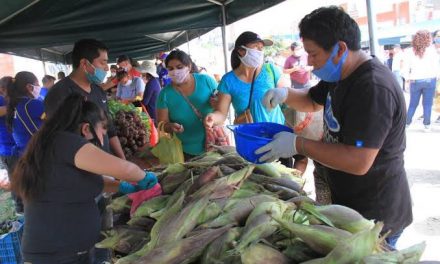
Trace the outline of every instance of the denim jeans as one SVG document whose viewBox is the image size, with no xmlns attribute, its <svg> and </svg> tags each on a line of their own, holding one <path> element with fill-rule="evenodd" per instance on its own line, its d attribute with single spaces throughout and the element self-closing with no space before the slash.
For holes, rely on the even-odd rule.
<svg viewBox="0 0 440 264">
<path fill-rule="evenodd" d="M 399 71 L 393 71 L 393 74 L 401 89 L 403 89 L 403 79 L 401 75 L 401 72 Z"/>
<path fill-rule="evenodd" d="M 423 125 L 430 125 L 431 121 L 431 114 L 435 92 L 436 84 L 436 78 L 431 78 L 429 79 L 415 80 L 411 81 L 410 86 L 410 99 L 407 116 L 407 125 L 411 124 L 414 114 L 418 106 L 421 97 L 423 94 L 422 106 L 423 104 Z"/>
<path fill-rule="evenodd" d="M 403 231 L 400 231 L 393 235 L 386 238 L 385 240 L 387 244 L 391 250 L 395 251 L 396 249 L 395 247 L 397 242 L 401 235 L 402 235 Z"/>
</svg>

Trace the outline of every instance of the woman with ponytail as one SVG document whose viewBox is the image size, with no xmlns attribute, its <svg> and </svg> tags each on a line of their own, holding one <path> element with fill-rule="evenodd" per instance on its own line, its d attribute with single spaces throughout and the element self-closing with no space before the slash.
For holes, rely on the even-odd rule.
<svg viewBox="0 0 440 264">
<path fill-rule="evenodd" d="M 42 123 L 44 108 L 43 102 L 37 99 L 41 89 L 37 78 L 32 72 L 22 71 L 16 74 L 12 81 L 8 83 L 7 90 L 8 100 L 6 118 L 6 125 L 11 132 L 15 143 L 12 155 L 12 160 L 9 166 L 12 171 L 17 160 L 23 153 L 30 139 L 38 130 Z M 23 205 L 19 196 L 12 192 L 13 200 L 14 198 L 16 212 L 20 214 L 23 213 Z"/>
<path fill-rule="evenodd" d="M 107 153 L 102 148 L 107 125 L 106 113 L 93 102 L 87 101 L 80 94 L 73 94 L 67 98 L 54 114 L 47 120 L 31 140 L 23 156 L 19 161 L 12 178 L 12 189 L 23 198 L 26 221 L 22 242 L 22 249 L 24 260 L 33 264 L 70 263 L 92 263 L 93 254 L 89 254 L 98 240 L 100 228 L 100 215 L 95 199 L 101 192 L 119 192 L 125 194 L 148 189 L 157 184 L 157 178 L 153 173 L 144 171 L 136 165 Z M 123 181 L 118 181 L 102 175 L 108 175 Z M 133 185 L 127 181 L 138 183 Z"/>
</svg>

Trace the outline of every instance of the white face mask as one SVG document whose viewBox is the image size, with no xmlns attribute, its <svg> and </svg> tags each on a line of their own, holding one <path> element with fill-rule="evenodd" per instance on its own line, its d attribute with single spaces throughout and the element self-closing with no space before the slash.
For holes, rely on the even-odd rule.
<svg viewBox="0 0 440 264">
<path fill-rule="evenodd" d="M 32 85 L 33 89 L 32 92 L 31 92 L 34 98 L 38 98 L 40 94 L 41 88 L 41 87 L 36 85 Z"/>
<path fill-rule="evenodd" d="M 179 84 L 183 83 L 187 77 L 189 73 L 189 71 L 188 67 L 185 67 L 181 69 L 175 69 L 171 71 L 168 72 L 168 77 L 170 77 L 174 83 Z"/>
<path fill-rule="evenodd" d="M 130 86 L 132 82 L 132 80 L 130 79 L 123 85 L 126 86 Z"/>
<path fill-rule="evenodd" d="M 111 72 L 111 77 L 115 77 L 116 76 L 116 72 Z"/>
<path fill-rule="evenodd" d="M 246 50 L 246 54 L 242 57 L 239 57 L 242 63 L 243 63 L 247 66 L 252 68 L 256 68 L 262 65 L 264 61 L 264 55 L 263 51 L 242 46 L 242 48 Z"/>
</svg>

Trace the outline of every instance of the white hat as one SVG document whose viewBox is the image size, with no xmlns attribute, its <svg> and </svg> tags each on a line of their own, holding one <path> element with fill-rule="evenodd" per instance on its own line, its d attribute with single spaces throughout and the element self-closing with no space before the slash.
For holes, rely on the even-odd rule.
<svg viewBox="0 0 440 264">
<path fill-rule="evenodd" d="M 158 76 L 156 70 L 156 66 L 154 62 L 155 61 L 147 60 L 146 60 L 142 62 L 142 64 L 138 67 L 136 67 L 136 71 L 137 70 L 142 73 L 148 73 L 152 75 L 153 77 L 158 78 Z"/>
</svg>

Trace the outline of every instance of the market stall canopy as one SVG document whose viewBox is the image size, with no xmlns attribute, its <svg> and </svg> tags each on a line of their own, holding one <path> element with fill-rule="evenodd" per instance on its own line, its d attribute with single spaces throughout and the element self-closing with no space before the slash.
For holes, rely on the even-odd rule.
<svg viewBox="0 0 440 264">
<path fill-rule="evenodd" d="M 279 3 L 284 0 L 134 0 L 77 0 L 73 1 L 61 0 L 2 0 L 2 7 L 0 11 L 0 52 L 33 58 L 59 62 L 68 62 L 73 43 L 81 38 L 95 38 L 104 42 L 110 49 L 109 56 L 111 61 L 121 54 L 126 54 L 136 59 L 146 58 L 159 51 L 169 50 L 222 25 L 222 4 L 225 8 L 225 21 L 227 25 Z"/>
</svg>

